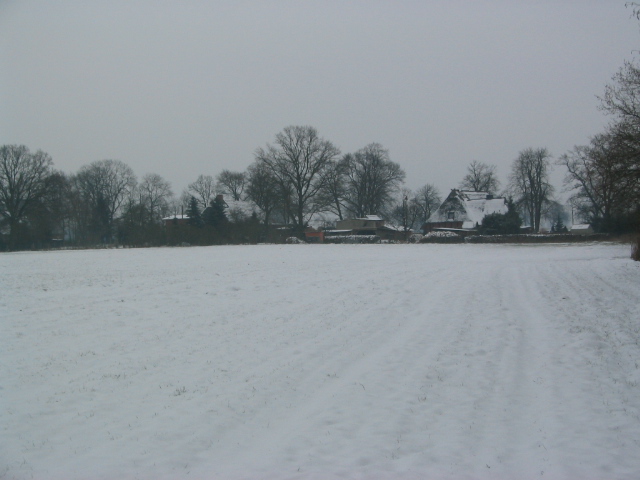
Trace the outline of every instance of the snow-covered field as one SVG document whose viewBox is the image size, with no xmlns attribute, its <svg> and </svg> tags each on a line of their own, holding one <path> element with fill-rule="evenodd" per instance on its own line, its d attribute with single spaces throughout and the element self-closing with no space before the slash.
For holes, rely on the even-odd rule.
<svg viewBox="0 0 640 480">
<path fill-rule="evenodd" d="M 0 478 L 71 479 L 330 479 L 340 478 L 463 479 L 640 479 L 640 263 L 629 260 L 629 246 L 613 244 L 581 245 L 288 245 L 42 252 L 0 254 L 0 318 Z"/>
</svg>

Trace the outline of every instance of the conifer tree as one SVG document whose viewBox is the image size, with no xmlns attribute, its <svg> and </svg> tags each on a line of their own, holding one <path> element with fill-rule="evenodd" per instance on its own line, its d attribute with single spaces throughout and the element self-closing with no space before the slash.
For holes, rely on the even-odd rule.
<svg viewBox="0 0 640 480">
<path fill-rule="evenodd" d="M 209 207 L 205 211 L 203 215 L 203 220 L 205 224 L 218 228 L 224 226 L 228 221 L 226 210 L 227 206 L 223 199 L 219 196 L 210 202 Z"/>
<path fill-rule="evenodd" d="M 188 207 L 186 213 L 188 217 L 188 224 L 195 227 L 200 228 L 203 226 L 203 222 L 198 203 L 198 200 L 193 196 L 191 196 Z"/>
</svg>

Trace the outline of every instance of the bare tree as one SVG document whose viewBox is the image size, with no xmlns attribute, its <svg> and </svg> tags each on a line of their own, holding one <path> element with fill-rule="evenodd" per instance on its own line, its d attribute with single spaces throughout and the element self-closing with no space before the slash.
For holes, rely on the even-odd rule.
<svg viewBox="0 0 640 480">
<path fill-rule="evenodd" d="M 518 158 L 513 162 L 510 178 L 509 190 L 515 197 L 527 215 L 535 232 L 539 232 L 541 219 L 545 205 L 551 198 L 553 193 L 553 188 L 549 181 L 550 155 L 546 148 L 533 149 L 529 148 L 520 152 Z"/>
<path fill-rule="evenodd" d="M 621 121 L 635 125 L 637 129 L 640 124 L 640 69 L 631 62 L 627 61 L 613 77 L 613 83 L 605 87 L 605 92 L 604 96 L 600 98 L 601 103 L 600 108 L 609 114 L 615 116 Z"/>
<path fill-rule="evenodd" d="M 173 194 L 170 183 L 164 179 L 159 174 L 151 173 L 144 176 L 138 187 L 141 203 L 147 211 L 151 222 L 160 222 L 162 218 L 169 213 L 169 207 Z"/>
<path fill-rule="evenodd" d="M 569 218 L 569 215 L 564 205 L 555 200 L 550 200 L 546 205 L 542 217 L 550 223 L 552 232 L 561 233 L 566 232 L 565 224 Z"/>
<path fill-rule="evenodd" d="M 467 168 L 467 173 L 460 184 L 460 188 L 464 190 L 469 190 L 477 192 L 485 192 L 493 194 L 497 192 L 500 183 L 497 177 L 495 165 L 490 165 L 474 160 Z"/>
<path fill-rule="evenodd" d="M 411 199 L 411 203 L 416 205 L 418 212 L 418 219 L 422 226 L 427 221 L 434 211 L 438 209 L 442 202 L 441 196 L 438 188 L 431 184 L 426 184 L 416 190 Z"/>
<path fill-rule="evenodd" d="M 393 202 L 393 196 L 404 181 L 405 173 L 398 164 L 390 160 L 388 151 L 377 143 L 371 143 L 353 154 L 347 154 L 342 160 L 346 181 L 346 188 L 345 203 L 350 211 L 359 218 L 369 214 L 379 214 Z"/>
<path fill-rule="evenodd" d="M 343 220 L 346 209 L 344 202 L 346 195 L 346 171 L 344 162 L 332 160 L 328 165 L 324 172 L 322 186 L 319 197 L 319 203 L 323 205 L 323 210 L 330 212 L 338 216 L 338 220 Z"/>
<path fill-rule="evenodd" d="M 609 128 L 606 134 L 612 141 L 611 145 L 616 148 L 610 149 L 612 158 L 621 172 L 637 185 L 640 181 L 640 68 L 631 62 L 626 62 L 623 66 L 613 77 L 613 83 L 605 87 L 605 95 L 601 98 L 600 108 L 615 118 L 617 122 Z M 635 203 L 640 203 L 640 193 L 636 187 L 633 195 Z M 634 15 L 640 18 L 640 10 L 637 4 L 633 3 L 634 9 Z M 633 190 L 627 190 L 629 194 Z"/>
<path fill-rule="evenodd" d="M 629 212 L 636 206 L 640 191 L 640 176 L 632 174 L 633 169 L 629 162 L 634 156 L 625 150 L 625 142 L 620 137 L 620 130 L 615 126 L 605 133 L 594 136 L 588 146 L 577 146 L 571 151 L 561 156 L 557 163 L 564 166 L 567 170 L 564 181 L 565 188 L 572 192 L 571 203 L 577 209 L 579 214 L 590 222 L 599 223 L 604 231 L 609 229 L 614 218 Z"/>
<path fill-rule="evenodd" d="M 47 177 L 51 174 L 52 160 L 48 154 L 40 150 L 32 154 L 25 145 L 5 145 L 0 148 L 0 215 L 7 220 L 10 230 L 10 244 L 13 248 L 17 240 L 17 228 L 20 221 L 24 219 L 30 209 L 38 200 L 44 196 L 47 190 Z"/>
<path fill-rule="evenodd" d="M 135 175 L 130 167 L 121 161 L 117 160 L 101 160 L 82 167 L 74 178 L 74 184 L 83 203 L 90 208 L 91 222 L 91 228 L 104 242 L 110 242 L 113 234 L 114 220 L 122 207 L 135 188 L 137 183 Z"/>
<path fill-rule="evenodd" d="M 265 227 L 268 228 L 270 222 L 270 218 L 273 211 L 281 201 L 280 197 L 281 189 L 279 179 L 274 175 L 269 167 L 263 163 L 257 161 L 249 166 L 248 170 L 246 192 L 248 197 L 260 210 L 264 216 Z"/>
<path fill-rule="evenodd" d="M 190 204 L 190 200 L 192 196 L 188 189 L 189 188 L 184 188 L 179 197 L 175 198 L 171 206 L 173 213 L 176 214 L 186 211 L 186 210 Z"/>
<path fill-rule="evenodd" d="M 59 239 L 64 239 L 69 230 L 71 217 L 70 192 L 71 192 L 69 176 L 59 171 L 52 171 L 46 180 L 47 184 L 45 194 L 38 203 L 43 206 L 43 210 L 46 216 L 45 222 L 48 226 L 49 230 L 49 241 L 54 235 Z"/>
<path fill-rule="evenodd" d="M 388 214 L 391 220 L 397 225 L 402 227 L 405 235 L 416 226 L 416 224 L 420 215 L 419 206 L 413 201 L 414 195 L 410 189 L 406 188 L 402 188 L 395 200 L 395 205 Z"/>
<path fill-rule="evenodd" d="M 195 182 L 188 185 L 188 192 L 189 198 L 192 196 L 198 200 L 201 210 L 205 210 L 208 206 L 215 193 L 215 182 L 213 177 L 208 175 L 199 175 Z"/>
<path fill-rule="evenodd" d="M 243 172 L 235 172 L 224 169 L 217 177 L 217 182 L 216 187 L 217 193 L 224 193 L 230 195 L 231 198 L 236 201 L 242 200 L 243 193 L 246 182 L 246 174 Z"/>
<path fill-rule="evenodd" d="M 330 142 L 319 137 L 316 129 L 309 126 L 289 126 L 275 136 L 275 145 L 269 145 L 265 148 L 258 148 L 255 155 L 257 161 L 263 163 L 278 180 L 284 189 L 291 188 L 292 192 L 290 209 L 297 232 L 301 235 L 309 219 L 318 209 L 317 201 L 319 192 L 323 185 L 323 173 L 329 164 L 339 153 L 339 149 Z"/>
<path fill-rule="evenodd" d="M 430 184 L 426 184 L 414 192 L 407 188 L 402 188 L 399 200 L 392 212 L 392 218 L 400 225 L 404 228 L 405 232 L 416 229 L 421 227 L 431 215 L 441 204 L 441 200 L 439 192 L 437 188 Z"/>
</svg>

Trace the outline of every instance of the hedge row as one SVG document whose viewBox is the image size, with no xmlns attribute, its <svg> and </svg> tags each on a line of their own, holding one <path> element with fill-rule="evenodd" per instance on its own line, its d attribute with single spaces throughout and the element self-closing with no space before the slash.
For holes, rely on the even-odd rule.
<svg viewBox="0 0 640 480">
<path fill-rule="evenodd" d="M 496 235 L 492 236 L 476 235 L 467 237 L 464 241 L 467 243 L 476 243 L 480 244 L 489 243 L 516 243 L 520 244 L 529 243 L 575 243 L 607 240 L 611 238 L 609 234 L 573 235 L 575 234 L 516 234 L 514 235 Z"/>
<path fill-rule="evenodd" d="M 372 244 L 381 243 L 381 238 L 377 235 L 350 235 L 346 236 L 324 236 L 324 243 L 339 244 Z"/>
<path fill-rule="evenodd" d="M 426 243 L 449 244 L 455 244 L 464 243 L 465 241 L 464 237 L 456 234 L 450 235 L 427 235 L 423 237 L 419 240 L 419 243 Z"/>
</svg>

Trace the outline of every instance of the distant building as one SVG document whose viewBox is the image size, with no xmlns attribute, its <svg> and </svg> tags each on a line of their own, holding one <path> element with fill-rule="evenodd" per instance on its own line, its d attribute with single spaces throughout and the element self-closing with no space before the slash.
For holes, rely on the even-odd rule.
<svg viewBox="0 0 640 480">
<path fill-rule="evenodd" d="M 189 216 L 185 214 L 178 214 L 166 217 L 162 219 L 166 227 L 170 228 L 179 225 L 184 225 L 188 224 Z"/>
<path fill-rule="evenodd" d="M 571 234 L 580 235 L 588 235 L 593 234 L 595 233 L 591 225 L 589 224 L 577 224 L 571 226 L 570 231 Z"/>
<path fill-rule="evenodd" d="M 497 213 L 505 215 L 508 211 L 507 200 L 503 197 L 497 197 L 485 192 L 477 192 L 452 189 L 449 195 L 435 212 L 431 216 L 426 222 L 422 228 L 424 235 L 436 229 L 465 230 L 472 230 L 479 226 L 486 215 Z"/>
<path fill-rule="evenodd" d="M 312 227 L 308 227 L 304 233 L 306 242 L 311 243 L 324 243 L 324 232 L 316 229 Z"/>
<path fill-rule="evenodd" d="M 376 235 L 383 240 L 404 240 L 405 233 L 403 229 L 391 226 L 387 226 L 384 219 L 376 215 L 368 215 L 362 218 L 347 219 L 337 221 L 335 230 L 326 232 L 327 235 Z"/>
<path fill-rule="evenodd" d="M 384 226 L 385 222 L 382 218 L 376 215 L 368 215 L 362 218 L 358 218 L 339 220 L 336 223 L 336 230 L 341 230 L 350 231 L 350 234 L 357 235 L 375 235 L 376 228 L 377 229 Z"/>
</svg>

